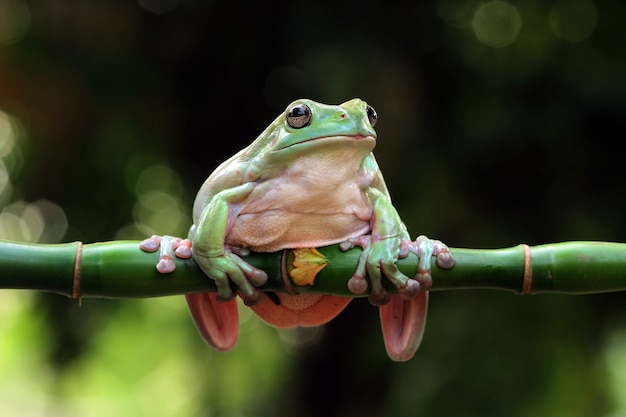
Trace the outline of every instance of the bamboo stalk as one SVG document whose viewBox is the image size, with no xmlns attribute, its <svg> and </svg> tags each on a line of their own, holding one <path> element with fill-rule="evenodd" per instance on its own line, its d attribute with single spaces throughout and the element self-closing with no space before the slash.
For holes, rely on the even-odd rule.
<svg viewBox="0 0 626 417">
<path fill-rule="evenodd" d="M 57 293 L 70 297 L 141 298 L 216 290 L 213 281 L 205 276 L 192 259 L 188 260 L 176 259 L 176 272 L 164 275 L 155 270 L 158 254 L 141 252 L 138 241 L 119 241 L 85 244 L 79 242 L 53 245 L 30 244 L 0 241 L 0 288 L 45 291 Z M 520 293 L 549 293 L 582 294 L 626 290 L 626 244 L 597 242 L 568 242 L 530 247 L 524 245 L 502 249 L 450 249 L 457 263 L 452 270 L 443 270 L 433 265 L 433 285 L 431 290 L 490 289 L 505 290 Z M 294 286 L 293 282 L 284 283 L 284 253 L 252 253 L 245 259 L 251 264 L 267 272 L 270 280 L 262 289 L 281 292 L 318 293 L 353 296 L 347 289 L 347 282 L 354 270 L 360 253 L 358 248 L 342 253 L 337 244 L 319 249 L 329 264 L 321 270 L 312 286 Z M 417 258 L 412 254 L 398 262 L 401 271 L 411 277 L 415 272 Z"/>
</svg>

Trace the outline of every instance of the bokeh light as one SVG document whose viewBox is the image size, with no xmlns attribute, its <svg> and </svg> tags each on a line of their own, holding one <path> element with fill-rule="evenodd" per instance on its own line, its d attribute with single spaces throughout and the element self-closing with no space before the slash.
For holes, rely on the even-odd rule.
<svg viewBox="0 0 626 417">
<path fill-rule="evenodd" d="M 0 239 L 36 243 L 57 243 L 63 238 L 68 226 L 66 217 L 62 208 L 53 202 L 43 199 L 32 203 L 28 203 L 20 199 L 11 202 L 13 195 L 12 177 L 18 173 L 21 164 L 14 162 L 21 160 L 21 152 L 18 143 L 24 134 L 22 126 L 17 119 L 4 112 L 0 111 Z"/>
<path fill-rule="evenodd" d="M 496 48 L 501 48 L 511 44 L 516 40 L 522 26 L 522 19 L 519 12 L 516 7 L 504 1 L 496 0 L 481 5 L 477 8 L 472 21 L 472 26 L 477 39 L 484 44 Z"/>
<path fill-rule="evenodd" d="M 179 176 L 170 168 L 164 165 L 153 165 L 143 170 L 138 177 L 135 188 L 137 200 L 133 210 L 135 222 L 134 226 L 139 232 L 141 236 L 148 236 L 153 234 L 182 236 L 186 236 L 186 230 L 190 225 L 190 218 L 191 212 L 181 200 L 183 186 Z M 118 234 L 118 238 L 129 238 L 121 233 L 128 234 L 128 229 L 124 229 Z"/>
<path fill-rule="evenodd" d="M 467 27 L 470 23 L 475 12 L 475 7 L 473 3 L 468 1 L 444 0 L 440 0 L 437 5 L 437 13 L 446 23 L 460 29 Z"/>
<path fill-rule="evenodd" d="M 15 144 L 19 133 L 16 121 L 6 113 L 0 111 L 0 206 L 9 201 L 12 195 L 12 186 L 10 178 L 10 170 L 5 163 L 5 159 L 10 159 L 12 154 L 15 149 Z"/>
<path fill-rule="evenodd" d="M 589 0 L 557 0 L 552 6 L 549 17 L 551 27 L 554 33 L 560 38 L 569 42 L 579 42 L 585 40 L 593 34 L 598 22 L 598 13 L 595 4 Z"/>
<path fill-rule="evenodd" d="M 31 25 L 31 14 L 27 4 L 21 0 L 2 0 L 0 3 L 0 43 L 11 44 L 17 42 L 24 37 Z"/>
</svg>

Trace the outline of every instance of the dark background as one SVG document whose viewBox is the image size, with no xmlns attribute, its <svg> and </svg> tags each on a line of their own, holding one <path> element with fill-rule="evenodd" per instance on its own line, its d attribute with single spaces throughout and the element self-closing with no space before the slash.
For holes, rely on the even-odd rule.
<svg viewBox="0 0 626 417">
<path fill-rule="evenodd" d="M 456 247 L 494 248 L 575 240 L 626 241 L 623 148 L 626 94 L 624 2 L 579 0 L 378 2 L 262 2 L 158 0 L 126 1 L 0 0 L 0 238 L 44 242 L 139 239 L 152 233 L 185 235 L 190 223 L 190 207 L 198 187 L 219 163 L 253 140 L 294 98 L 306 97 L 333 105 L 359 96 L 378 111 L 376 154 L 398 210 L 413 235 L 428 234 Z M 585 296 L 536 295 L 523 297 L 496 291 L 434 292 L 425 339 L 415 358 L 404 364 L 391 363 L 385 355 L 376 310 L 360 298 L 324 329 L 277 332 L 242 310 L 242 335 L 236 351 L 218 354 L 206 347 L 195 333 L 181 297 L 149 300 L 83 300 L 82 304 L 58 296 L 3 291 L 0 300 L 0 415 L 109 415 L 358 416 L 418 415 L 437 416 L 616 416 L 626 413 L 626 318 L 623 293 Z"/>
</svg>

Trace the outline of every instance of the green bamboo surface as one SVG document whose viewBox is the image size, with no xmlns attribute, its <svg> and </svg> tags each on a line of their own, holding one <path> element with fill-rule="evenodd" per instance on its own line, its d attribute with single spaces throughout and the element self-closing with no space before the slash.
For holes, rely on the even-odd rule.
<svg viewBox="0 0 626 417">
<path fill-rule="evenodd" d="M 49 245 L 0 242 L 0 288 L 33 290 L 54 292 L 71 297 L 92 297 L 125 298 L 153 297 L 204 291 L 215 291 L 213 281 L 207 278 L 192 260 L 176 259 L 177 270 L 170 274 L 160 274 L 155 269 L 158 254 L 141 252 L 138 241 L 114 241 L 88 244 L 73 243 Z M 532 276 L 531 293 L 554 293 L 579 294 L 626 290 L 626 244 L 595 242 L 567 242 L 530 247 L 530 256 Z M 450 249 L 457 263 L 452 270 L 443 270 L 433 266 L 433 285 L 431 290 L 494 289 L 522 292 L 524 276 L 524 245 L 502 249 Z M 298 287 L 298 293 L 320 293 L 353 296 L 347 289 L 347 282 L 353 273 L 361 249 L 342 252 L 336 245 L 319 249 L 329 261 L 329 265 L 320 272 L 313 286 Z M 246 260 L 269 274 L 269 281 L 263 288 L 272 291 L 286 291 L 281 276 L 282 253 L 251 253 Z M 398 263 L 401 271 L 410 276 L 415 273 L 416 257 L 412 254 Z M 77 280 L 74 279 L 76 266 L 78 270 Z M 75 262 L 79 252 L 79 263 Z"/>
</svg>

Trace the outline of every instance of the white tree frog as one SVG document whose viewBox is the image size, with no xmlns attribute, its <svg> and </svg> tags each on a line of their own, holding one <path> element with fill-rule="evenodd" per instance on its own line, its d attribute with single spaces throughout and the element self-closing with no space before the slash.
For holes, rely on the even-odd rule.
<svg viewBox="0 0 626 417">
<path fill-rule="evenodd" d="M 238 339 L 238 311 L 230 281 L 235 284 L 243 300 L 266 322 L 277 327 L 314 326 L 326 323 L 343 310 L 352 298 L 313 294 L 291 295 L 281 293 L 269 296 L 259 289 L 268 279 L 264 272 L 250 265 L 242 258 L 246 251 L 272 252 L 287 248 L 312 248 L 339 243 L 344 251 L 356 246 L 363 248 L 357 268 L 348 285 L 353 294 L 363 294 L 370 288 L 369 302 L 380 306 L 380 315 L 386 349 L 393 361 L 409 360 L 419 346 L 425 325 L 432 256 L 440 268 L 452 268 L 454 261 L 447 247 L 438 241 L 420 237 L 413 243 L 393 205 L 377 163 L 372 153 L 377 137 L 373 127 L 377 119 L 376 111 L 363 100 L 354 99 L 339 105 L 327 105 L 304 99 L 294 102 L 264 130 L 255 141 L 219 166 L 208 178 L 201 188 L 194 203 L 192 227 L 188 239 L 165 239 L 155 236 L 142 242 L 140 247 L 147 251 L 156 251 L 161 245 L 161 255 L 157 269 L 165 274 L 175 268 L 172 256 L 188 257 L 192 255 L 200 267 L 217 285 L 218 293 L 195 293 L 186 295 L 193 319 L 205 340 L 218 350 L 230 350 Z M 406 257 L 411 250 L 419 255 L 418 272 L 414 278 L 407 277 L 398 270 L 396 263 L 399 257 Z M 385 276 L 398 290 L 398 294 L 389 294 L 381 284 Z"/>
</svg>

